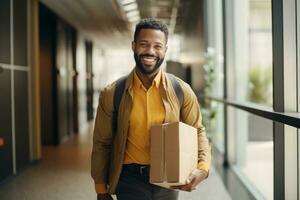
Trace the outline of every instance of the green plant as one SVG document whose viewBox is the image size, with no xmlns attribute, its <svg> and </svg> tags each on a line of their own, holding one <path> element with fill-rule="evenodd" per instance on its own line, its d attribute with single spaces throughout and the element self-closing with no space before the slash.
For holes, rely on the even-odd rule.
<svg viewBox="0 0 300 200">
<path fill-rule="evenodd" d="M 217 65 L 215 52 L 213 48 L 212 47 L 208 47 L 207 49 L 206 56 L 205 55 L 206 61 L 204 65 L 203 64 L 204 74 L 204 96 L 206 97 L 211 96 L 214 84 L 215 84 L 216 78 L 216 65 Z M 206 127 L 206 128 L 209 132 L 215 128 L 216 113 L 217 111 L 216 104 L 213 103 L 209 98 L 205 98 L 203 104 L 202 114 L 203 116 L 203 122 Z"/>
<path fill-rule="evenodd" d="M 263 104 L 270 106 L 272 105 L 272 87 L 271 83 L 272 79 L 272 69 L 271 67 L 263 68 L 261 66 L 257 65 L 258 66 L 251 67 L 249 71 L 249 80 L 248 97 L 249 101 L 256 103 Z"/>
</svg>

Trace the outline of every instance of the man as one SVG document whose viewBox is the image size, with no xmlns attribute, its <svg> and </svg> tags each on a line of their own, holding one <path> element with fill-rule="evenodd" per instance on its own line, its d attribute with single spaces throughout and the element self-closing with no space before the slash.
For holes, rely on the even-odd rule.
<svg viewBox="0 0 300 200">
<path fill-rule="evenodd" d="M 199 161 L 198 168 L 193 171 L 184 186 L 177 186 L 172 188 L 187 191 L 193 191 L 199 183 L 205 179 L 208 175 L 210 160 L 210 150 L 207 138 L 203 127 L 201 123 L 201 115 L 199 106 L 196 96 L 188 85 L 179 79 L 177 79 L 183 91 L 184 99 L 182 106 L 179 105 L 178 100 L 168 76 L 160 68 L 165 56 L 167 50 L 168 30 L 166 26 L 159 21 L 152 19 L 144 19 L 137 24 L 132 44 L 132 48 L 136 65 L 134 69 L 127 77 L 125 87 L 118 112 L 117 131 L 113 133 L 112 123 L 113 109 L 113 101 L 116 84 L 115 82 L 105 88 L 101 92 L 98 106 L 93 139 L 92 162 L 92 167 L 91 171 L 95 184 L 98 200 L 112 199 L 110 194 L 116 194 L 118 200 L 176 200 L 178 196 L 178 191 L 170 189 L 166 189 L 149 183 L 149 173 L 150 155 L 149 142 L 150 138 L 149 131 L 152 125 L 161 124 L 167 122 L 175 122 L 180 120 L 185 123 L 198 128 L 198 140 L 199 148 L 198 159 Z"/>
</svg>

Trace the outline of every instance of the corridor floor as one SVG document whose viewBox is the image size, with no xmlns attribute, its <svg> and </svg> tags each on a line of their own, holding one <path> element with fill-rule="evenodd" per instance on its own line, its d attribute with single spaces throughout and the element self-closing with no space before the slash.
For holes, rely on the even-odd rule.
<svg viewBox="0 0 300 200">
<path fill-rule="evenodd" d="M 5 181 L 0 184 L 0 199 L 3 200 L 95 200 L 96 198 L 93 182 L 90 176 L 90 158 L 92 135 L 92 125 L 90 125 L 85 133 L 82 133 L 73 137 L 67 142 L 57 147 L 47 146 L 43 147 L 43 159 L 39 164 L 31 165 L 14 176 Z M 231 200 L 221 180 L 213 168 L 210 176 L 206 181 L 199 185 L 197 190 L 191 193 L 181 191 L 179 199 L 184 200 Z"/>
</svg>

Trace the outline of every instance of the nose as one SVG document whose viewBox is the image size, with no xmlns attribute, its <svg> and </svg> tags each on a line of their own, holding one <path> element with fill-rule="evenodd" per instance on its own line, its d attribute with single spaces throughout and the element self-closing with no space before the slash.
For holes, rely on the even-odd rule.
<svg viewBox="0 0 300 200">
<path fill-rule="evenodd" d="M 155 55 L 156 53 L 154 47 L 155 46 L 149 45 L 147 49 L 147 53 L 151 55 Z"/>
</svg>

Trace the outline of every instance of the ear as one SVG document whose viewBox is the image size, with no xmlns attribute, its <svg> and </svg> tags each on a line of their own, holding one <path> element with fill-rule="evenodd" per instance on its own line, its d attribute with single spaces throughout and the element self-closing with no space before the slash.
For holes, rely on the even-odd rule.
<svg viewBox="0 0 300 200">
<path fill-rule="evenodd" d="M 165 54 L 167 52 L 168 48 L 167 44 L 165 48 Z"/>
<path fill-rule="evenodd" d="M 134 51 L 136 43 L 134 42 L 136 41 L 132 41 L 132 51 Z"/>
</svg>

